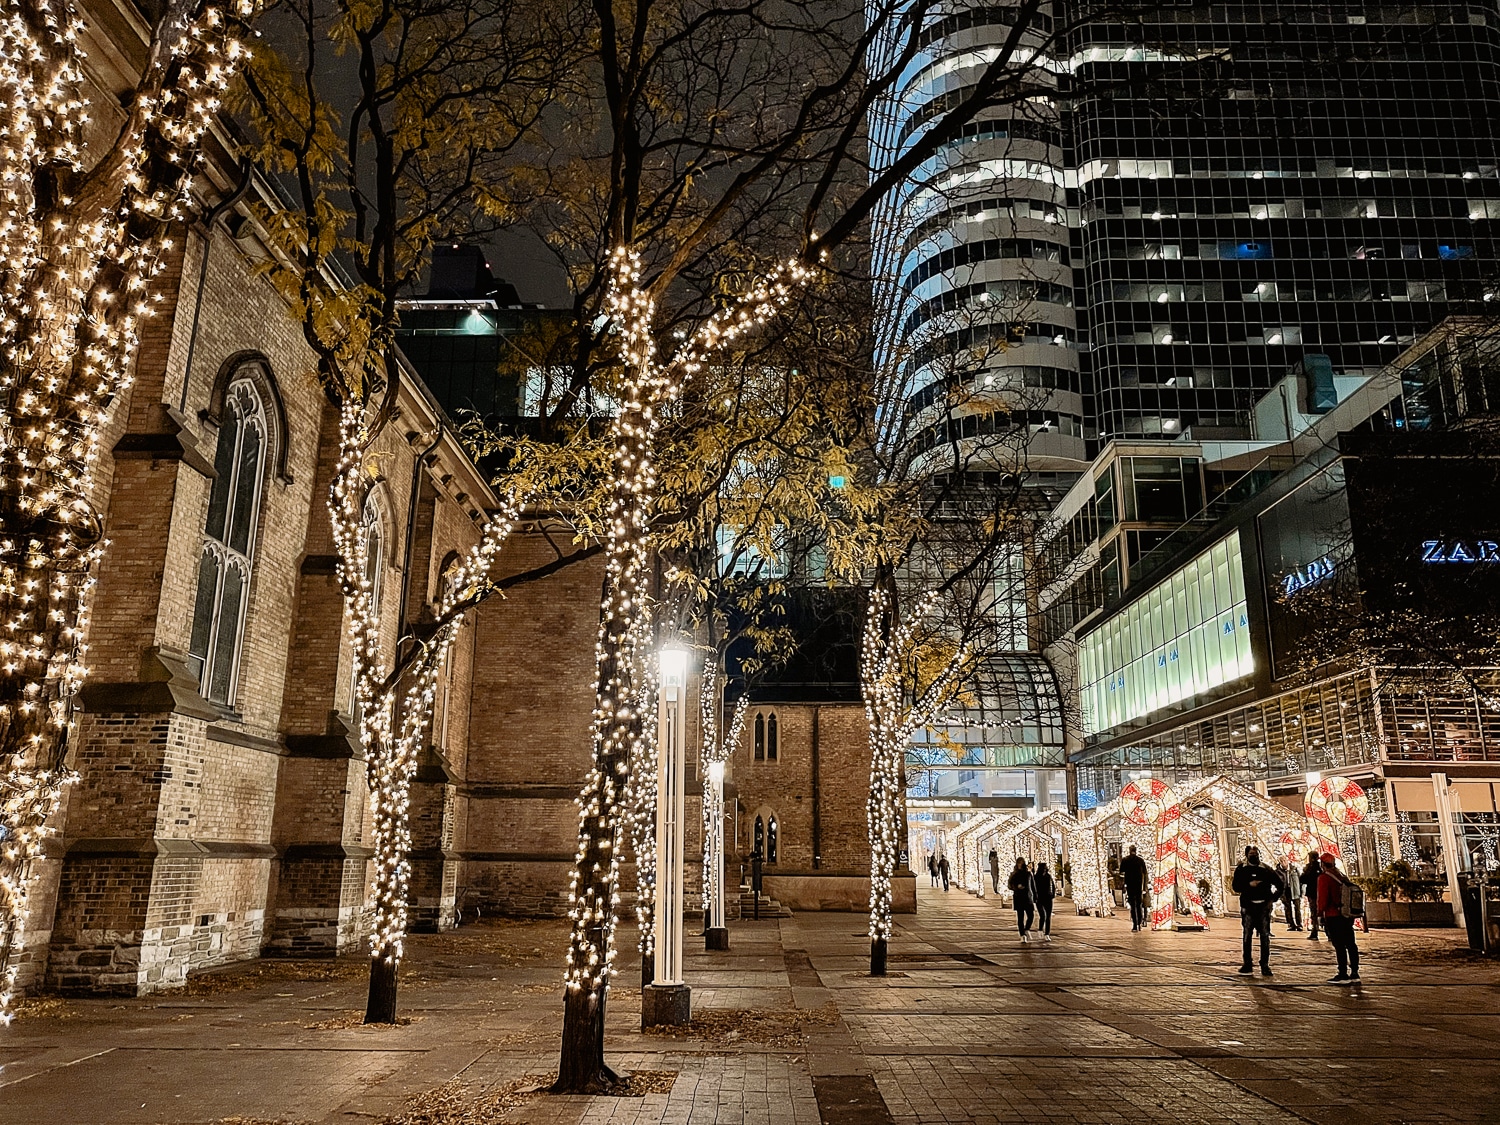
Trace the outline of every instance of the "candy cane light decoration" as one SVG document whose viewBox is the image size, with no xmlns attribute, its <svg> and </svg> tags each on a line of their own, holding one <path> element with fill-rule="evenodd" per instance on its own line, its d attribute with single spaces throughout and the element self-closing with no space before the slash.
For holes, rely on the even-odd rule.
<svg viewBox="0 0 1500 1125">
<path fill-rule="evenodd" d="M 1126 821 L 1155 829 L 1157 862 L 1152 881 L 1151 927 L 1155 930 L 1168 929 L 1173 925 L 1175 903 L 1170 892 L 1175 887 L 1180 890 L 1188 904 L 1196 926 L 1207 929 L 1207 918 L 1196 883 L 1188 847 L 1184 846 L 1180 825 L 1182 808 L 1167 783 L 1152 777 L 1141 782 L 1131 781 L 1120 791 L 1119 810 Z"/>
<path fill-rule="evenodd" d="M 1369 801 L 1361 786 L 1352 780 L 1341 776 L 1331 775 L 1309 787 L 1304 800 L 1304 811 L 1321 850 L 1332 852 L 1335 856 L 1341 855 L 1336 830 L 1353 826 L 1364 821 L 1368 815 Z"/>
</svg>

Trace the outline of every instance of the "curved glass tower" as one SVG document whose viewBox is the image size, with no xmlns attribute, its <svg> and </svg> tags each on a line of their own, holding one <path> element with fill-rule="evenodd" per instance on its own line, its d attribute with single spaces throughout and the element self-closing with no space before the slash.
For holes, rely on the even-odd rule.
<svg viewBox="0 0 1500 1125">
<path fill-rule="evenodd" d="M 1500 216 L 1500 2 L 1377 5 L 1363 2 L 1146 5 L 1136 20 L 1110 18 L 1120 6 L 1055 0 L 1024 33 L 1019 100 L 986 110 L 895 191 L 875 220 L 877 274 L 883 286 L 887 402 L 930 431 L 925 440 L 975 442 L 1005 426 L 1028 426 L 1025 461 L 1032 470 L 1076 468 L 1110 438 L 1247 438 L 1247 412 L 1256 398 L 1309 355 L 1341 377 L 1373 373 L 1446 315 L 1479 312 L 1498 275 L 1491 224 Z M 1013 30 L 1017 8 L 948 2 L 926 17 L 918 53 L 870 124 L 875 162 L 893 160 L 944 111 L 958 104 Z"/>
<path fill-rule="evenodd" d="M 1086 450 L 1073 256 L 1068 215 L 1064 137 L 1054 71 L 1043 58 L 1019 101 L 983 111 L 891 195 L 876 220 L 876 273 L 881 287 L 886 400 L 920 448 L 932 448 L 934 469 L 942 468 L 942 451 L 957 445 L 969 467 L 1023 467 L 1033 472 L 1078 471 Z M 1015 8 L 939 5 L 919 35 L 920 50 L 904 70 L 891 97 L 871 119 L 876 163 L 894 160 L 944 112 L 963 100 L 1014 30 Z M 1053 23 L 1046 3 L 1020 48 L 1025 56 L 1040 52 Z"/>
</svg>

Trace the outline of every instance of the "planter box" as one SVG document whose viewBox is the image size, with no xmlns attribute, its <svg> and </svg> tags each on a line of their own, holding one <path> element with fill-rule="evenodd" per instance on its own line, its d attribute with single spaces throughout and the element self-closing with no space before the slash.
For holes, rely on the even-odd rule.
<svg viewBox="0 0 1500 1125">
<path fill-rule="evenodd" d="M 1417 901 L 1413 902 L 1366 899 L 1366 925 L 1374 927 L 1451 927 L 1455 925 L 1452 905 L 1446 902 Z"/>
</svg>

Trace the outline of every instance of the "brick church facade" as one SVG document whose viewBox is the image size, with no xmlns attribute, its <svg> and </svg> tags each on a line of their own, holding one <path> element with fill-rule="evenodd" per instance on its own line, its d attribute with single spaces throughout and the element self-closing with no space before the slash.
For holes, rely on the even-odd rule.
<svg viewBox="0 0 1500 1125">
<path fill-rule="evenodd" d="M 337 415 L 313 377 L 314 361 L 284 303 L 256 267 L 267 254 L 248 203 L 275 201 L 266 184 L 241 181 L 230 141 L 216 133 L 200 183 L 207 215 L 175 238 L 175 256 L 155 283 L 163 298 L 141 347 L 133 386 L 115 408 L 95 480 L 110 546 L 100 567 L 89 638 L 91 663 L 68 759 L 76 774 L 45 856 L 33 871 L 32 907 L 21 952 L 21 986 L 130 995 L 175 986 L 200 969 L 261 955 L 360 955 L 368 924 L 369 832 L 365 766 L 350 715 L 352 675 L 326 500 L 337 449 Z M 520 586 L 470 612 L 451 657 L 412 795 L 412 928 L 447 928 L 463 900 L 516 914 L 564 914 L 577 826 L 575 797 L 589 768 L 593 658 L 603 566 L 596 556 Z M 753 822 L 774 823 L 788 903 L 860 909 L 866 777 L 862 708 L 797 704 L 778 709 L 778 754 L 769 762 L 747 740 L 733 756 L 729 886 L 752 846 Z M 493 494 L 420 377 L 406 366 L 394 420 L 379 437 L 365 513 L 378 549 L 373 571 L 384 645 L 431 616 L 445 569 L 474 542 Z M 521 573 L 557 559 L 558 529 L 540 514 L 525 521 L 503 552 L 502 573 Z M 96 105 L 118 105 L 140 43 L 102 52 Z M 698 855 L 697 802 L 692 802 L 687 856 Z M 822 873 L 832 893 L 801 885 Z"/>
</svg>

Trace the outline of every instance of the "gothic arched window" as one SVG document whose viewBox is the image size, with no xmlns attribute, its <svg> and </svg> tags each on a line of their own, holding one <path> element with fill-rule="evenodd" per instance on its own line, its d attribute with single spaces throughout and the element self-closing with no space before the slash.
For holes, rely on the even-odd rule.
<svg viewBox="0 0 1500 1125">
<path fill-rule="evenodd" d="M 264 401 L 251 377 L 233 378 L 226 389 L 215 459 L 215 473 L 206 519 L 189 653 L 191 667 L 198 673 L 203 697 L 229 706 L 234 701 L 243 631 L 252 575 L 255 543 L 269 435 Z"/>
<path fill-rule="evenodd" d="M 766 756 L 766 729 L 764 716 L 758 712 L 754 724 L 754 760 L 764 760 Z"/>
<path fill-rule="evenodd" d="M 766 731 L 766 758 L 770 761 L 778 760 L 779 747 L 778 742 L 778 720 L 774 713 L 768 717 Z"/>
<path fill-rule="evenodd" d="M 755 820 L 754 829 L 754 844 L 753 851 L 758 852 L 764 855 L 765 839 L 765 824 L 762 817 L 757 816 Z"/>
<path fill-rule="evenodd" d="M 772 816 L 769 820 L 766 836 L 766 863 L 777 863 L 778 847 L 778 825 L 776 817 Z"/>
</svg>

